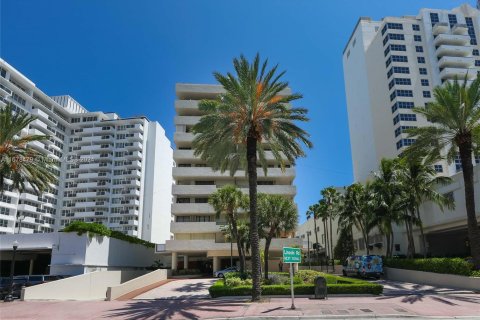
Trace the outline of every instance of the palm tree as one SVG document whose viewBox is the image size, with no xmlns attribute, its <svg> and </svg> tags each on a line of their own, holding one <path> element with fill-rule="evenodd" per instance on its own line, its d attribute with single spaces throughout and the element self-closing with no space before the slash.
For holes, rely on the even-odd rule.
<svg viewBox="0 0 480 320">
<path fill-rule="evenodd" d="M 372 194 L 372 189 L 371 184 L 367 183 L 364 187 L 361 183 L 354 183 L 346 188 L 344 196 L 342 208 L 339 215 L 339 226 L 343 229 L 350 228 L 354 226 L 362 233 L 362 237 L 366 247 L 367 254 L 369 254 L 369 250 L 368 246 L 369 240 L 369 233 L 373 227 L 372 218 L 372 213 L 370 205 Z"/>
<path fill-rule="evenodd" d="M 475 265 L 480 269 L 480 230 L 476 216 L 472 159 L 474 151 L 480 150 L 480 76 L 469 86 L 467 84 L 466 77 L 462 84 L 456 79 L 434 89 L 434 101 L 430 102 L 425 108 L 415 108 L 414 111 L 422 115 L 431 122 L 431 126 L 414 128 L 409 130 L 409 136 L 417 141 L 406 150 L 406 156 L 415 159 L 425 156 L 428 163 L 445 157 L 449 162 L 453 161 L 458 152 L 460 156 L 464 183 L 468 233 L 471 246 L 471 252 Z"/>
<path fill-rule="evenodd" d="M 49 137 L 45 135 L 38 135 L 22 134 L 22 129 L 27 128 L 36 118 L 26 113 L 20 113 L 14 112 L 11 104 L 5 107 L 0 109 L 0 192 L 4 191 L 6 178 L 12 180 L 12 188 L 17 190 L 21 193 L 25 191 L 30 186 L 36 194 L 40 194 L 49 188 L 49 184 L 56 182 L 56 176 L 51 172 L 52 168 L 51 164 L 53 161 L 40 152 L 30 147 L 28 143 L 36 141 L 43 141 L 48 139 Z"/>
<path fill-rule="evenodd" d="M 248 197 L 233 185 L 227 185 L 219 189 L 209 197 L 209 204 L 212 205 L 216 213 L 216 219 L 219 219 L 222 214 L 225 214 L 231 233 L 231 239 L 236 241 L 240 264 L 240 271 L 243 275 L 245 271 L 245 254 L 239 241 L 237 241 L 238 237 L 238 229 L 237 222 L 239 218 L 238 209 L 248 209 Z"/>
<path fill-rule="evenodd" d="M 319 205 L 317 202 L 316 204 L 309 206 L 308 210 L 306 214 L 307 219 L 313 218 L 314 225 L 314 229 L 316 244 L 315 254 L 319 263 L 319 243 L 318 236 L 317 223 L 316 223 L 320 213 L 319 210 Z"/>
<path fill-rule="evenodd" d="M 340 195 L 334 187 L 329 187 L 322 190 L 321 193 L 325 202 L 326 208 L 326 216 L 329 222 L 329 234 L 330 238 L 329 249 L 331 259 L 334 259 L 333 235 L 332 220 L 337 216 L 339 203 L 340 199 Z"/>
<path fill-rule="evenodd" d="M 436 191 L 436 187 L 440 185 L 446 185 L 451 182 L 451 178 L 442 176 L 437 176 L 433 166 L 422 163 L 418 160 L 403 158 L 400 173 L 400 179 L 404 187 L 405 192 L 411 203 L 409 207 L 414 211 L 415 218 L 420 230 L 422 241 L 424 258 L 427 256 L 426 239 L 423 228 L 420 210 L 420 205 L 425 201 L 430 201 L 438 205 L 442 211 L 444 206 L 453 210 L 454 204 L 452 200 L 444 196 Z"/>
<path fill-rule="evenodd" d="M 387 249 L 386 253 L 387 257 L 391 257 L 393 253 L 394 238 L 393 229 L 393 224 L 399 223 L 405 208 L 406 201 L 403 192 L 402 185 L 398 177 L 399 175 L 398 160 L 386 159 L 385 158 L 381 160 L 379 171 L 374 173 L 375 178 L 372 184 L 373 193 L 372 196 L 372 207 L 374 212 L 373 219 L 373 223 L 378 227 L 380 232 L 385 236 L 387 244 Z"/>
<path fill-rule="evenodd" d="M 301 94 L 289 94 L 288 89 L 288 82 L 282 82 L 281 79 L 285 72 L 277 73 L 277 66 L 267 71 L 268 62 L 261 64 L 258 53 L 251 64 L 243 55 L 233 60 L 236 75 L 229 73 L 225 75 L 215 72 L 214 77 L 225 88 L 225 93 L 220 94 L 216 99 L 200 101 L 199 110 L 204 114 L 193 129 L 193 133 L 197 134 L 193 142 L 194 154 L 204 160 L 215 170 L 225 171 L 229 170 L 232 176 L 238 170 L 246 170 L 249 184 L 250 212 L 250 242 L 252 254 L 252 301 L 258 301 L 261 296 L 261 273 L 257 205 L 257 159 L 263 168 L 264 174 L 267 175 L 267 164 L 265 158 L 265 151 L 269 150 L 282 169 L 288 164 L 293 164 L 298 157 L 305 156 L 301 143 L 308 147 L 312 146 L 307 132 L 297 126 L 294 121 L 308 121 L 306 108 L 291 108 L 290 103 L 301 98 Z"/>
<path fill-rule="evenodd" d="M 286 233 L 294 231 L 298 222 L 298 214 L 297 209 L 293 201 L 282 196 L 277 195 L 258 194 L 258 203 L 259 223 L 260 229 L 264 235 L 265 240 L 264 257 L 264 269 L 265 279 L 268 279 L 268 270 L 269 250 L 272 239 L 279 236 L 283 233 Z"/>
</svg>

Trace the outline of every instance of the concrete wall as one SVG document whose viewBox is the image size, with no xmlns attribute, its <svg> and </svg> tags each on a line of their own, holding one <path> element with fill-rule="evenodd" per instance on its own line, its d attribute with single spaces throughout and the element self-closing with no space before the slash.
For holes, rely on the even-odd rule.
<svg viewBox="0 0 480 320">
<path fill-rule="evenodd" d="M 417 283 L 450 288 L 463 289 L 478 291 L 480 290 L 480 277 L 470 277 L 455 275 L 434 273 L 428 272 L 410 270 L 391 268 L 385 268 L 385 277 L 390 280 Z"/>
<path fill-rule="evenodd" d="M 133 279 L 116 286 L 110 287 L 107 290 L 107 300 L 109 301 L 114 300 L 122 296 L 135 290 L 143 288 L 161 281 L 166 280 L 168 275 L 166 269 L 159 269 L 139 277 Z"/>
<path fill-rule="evenodd" d="M 107 288 L 116 286 L 144 274 L 146 271 L 98 271 L 51 282 L 22 289 L 22 300 L 102 300 L 106 299 L 107 292 Z"/>
</svg>

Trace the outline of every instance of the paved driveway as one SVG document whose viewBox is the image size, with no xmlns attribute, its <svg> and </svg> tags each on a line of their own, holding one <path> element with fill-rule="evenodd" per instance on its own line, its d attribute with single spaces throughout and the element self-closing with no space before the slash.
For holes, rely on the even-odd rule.
<svg viewBox="0 0 480 320">
<path fill-rule="evenodd" d="M 383 295 L 417 295 L 440 294 L 473 294 L 474 292 L 469 290 L 465 290 L 453 288 L 438 287 L 434 286 L 404 282 L 395 281 L 387 280 L 377 280 L 372 282 L 381 284 L 384 286 Z"/>
<path fill-rule="evenodd" d="M 218 279 L 179 279 L 167 283 L 142 294 L 134 298 L 136 300 L 165 299 L 205 299 L 210 297 L 209 295 L 208 288 Z"/>
</svg>

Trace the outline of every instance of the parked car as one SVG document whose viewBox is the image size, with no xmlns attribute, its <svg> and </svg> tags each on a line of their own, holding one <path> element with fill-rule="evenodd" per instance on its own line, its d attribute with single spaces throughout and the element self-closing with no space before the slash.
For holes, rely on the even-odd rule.
<svg viewBox="0 0 480 320">
<path fill-rule="evenodd" d="M 226 275 L 225 274 L 232 272 L 238 272 L 238 271 L 237 267 L 231 267 L 224 269 L 214 272 L 214 277 L 221 278 L 222 278 Z"/>
<path fill-rule="evenodd" d="M 364 277 L 374 277 L 378 279 L 383 273 L 383 262 L 381 257 L 377 255 L 364 255 L 360 256 L 352 256 L 346 259 L 344 263 L 342 272 L 344 276 L 353 275 Z"/>
</svg>

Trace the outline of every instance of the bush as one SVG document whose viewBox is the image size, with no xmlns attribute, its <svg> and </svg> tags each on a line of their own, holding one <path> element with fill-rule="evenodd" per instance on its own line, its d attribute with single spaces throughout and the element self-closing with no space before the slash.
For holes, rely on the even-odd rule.
<svg viewBox="0 0 480 320">
<path fill-rule="evenodd" d="M 243 280 L 239 277 L 227 277 L 229 278 L 225 278 L 224 282 L 227 287 L 247 286 L 251 286 L 252 284 L 252 279 L 247 279 Z"/>
<path fill-rule="evenodd" d="M 150 248 L 154 248 L 155 244 L 141 239 L 124 234 L 118 231 L 113 231 L 108 228 L 102 224 L 98 223 L 88 223 L 80 221 L 74 221 L 60 231 L 65 232 L 76 232 L 78 236 L 86 233 L 90 235 L 90 236 L 94 234 L 111 237 L 131 243 L 136 244 L 140 244 Z"/>
<path fill-rule="evenodd" d="M 461 258 L 438 258 L 416 259 L 400 259 L 393 258 L 389 259 L 384 259 L 384 266 L 394 268 L 412 270 L 457 275 L 470 276 L 473 271 L 473 264 Z"/>
<path fill-rule="evenodd" d="M 346 284 L 327 284 L 327 290 L 329 294 L 373 294 L 378 295 L 383 292 L 383 286 L 381 285 L 359 280 Z M 233 287 L 224 286 L 223 280 L 219 280 L 209 288 L 209 292 L 212 298 L 224 296 L 247 296 L 251 295 L 251 285 L 244 285 Z M 290 295 L 290 285 L 262 285 L 262 294 L 267 295 Z M 294 286 L 294 294 L 314 295 L 314 284 L 298 284 Z"/>
<path fill-rule="evenodd" d="M 267 285 L 278 285 L 285 284 L 289 281 L 289 277 L 286 275 L 275 273 L 269 273 L 269 275 L 268 279 L 264 279 L 264 283 Z"/>
</svg>

